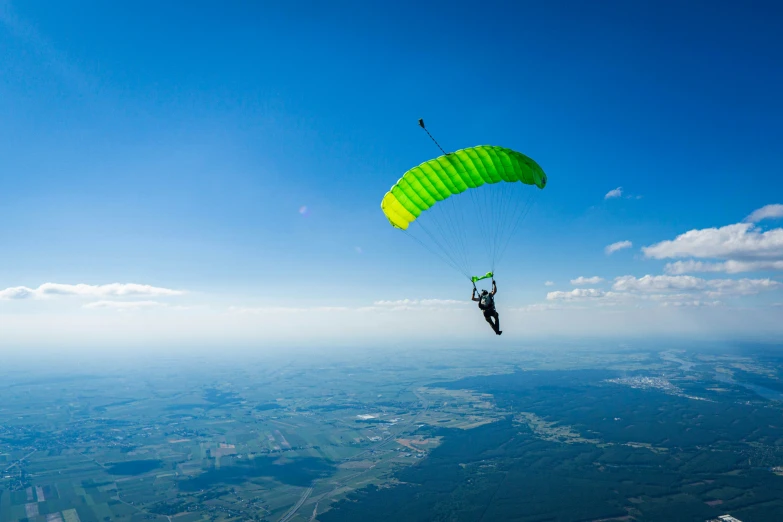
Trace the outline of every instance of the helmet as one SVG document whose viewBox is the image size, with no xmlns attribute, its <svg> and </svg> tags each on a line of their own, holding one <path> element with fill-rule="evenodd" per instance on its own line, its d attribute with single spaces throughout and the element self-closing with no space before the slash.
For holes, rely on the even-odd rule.
<svg viewBox="0 0 783 522">
<path fill-rule="evenodd" d="M 481 291 L 482 295 L 487 295 L 488 293 L 489 292 L 485 289 Z"/>
</svg>

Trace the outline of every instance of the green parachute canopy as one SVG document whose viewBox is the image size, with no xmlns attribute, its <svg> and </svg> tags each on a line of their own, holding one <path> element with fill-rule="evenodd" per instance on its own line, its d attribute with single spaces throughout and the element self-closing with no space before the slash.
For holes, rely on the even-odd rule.
<svg viewBox="0 0 783 522">
<path fill-rule="evenodd" d="M 532 202 L 533 186 L 543 189 L 547 183 L 547 176 L 535 161 L 519 152 L 499 146 L 483 145 L 455 151 L 425 162 L 407 171 L 382 198 L 381 208 L 391 225 L 402 230 L 474 283 L 495 272 L 495 266 L 502 257 L 512 237 L 529 210 Z M 485 256 L 483 272 L 490 268 L 485 276 L 471 276 L 476 265 L 471 258 L 478 254 Z"/>
<path fill-rule="evenodd" d="M 382 210 L 393 226 L 404 230 L 425 211 L 429 209 L 438 202 L 469 189 L 473 189 L 483 185 L 504 182 L 518 182 L 529 185 L 536 185 L 543 190 L 547 181 L 546 175 L 537 163 L 521 153 L 503 147 L 483 145 L 465 149 L 430 160 L 406 172 L 383 198 L 381 205 Z"/>
</svg>

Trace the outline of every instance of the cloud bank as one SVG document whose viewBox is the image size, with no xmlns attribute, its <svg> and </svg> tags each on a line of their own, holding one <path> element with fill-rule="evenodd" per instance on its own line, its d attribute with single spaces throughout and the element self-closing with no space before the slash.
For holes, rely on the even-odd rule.
<svg viewBox="0 0 783 522">
<path fill-rule="evenodd" d="M 596 289 L 574 289 L 570 291 L 555 291 L 547 293 L 547 299 L 552 301 L 561 300 L 567 301 L 598 298 L 604 297 L 607 295 L 604 291 Z"/>
<path fill-rule="evenodd" d="M 731 274 L 756 271 L 766 271 L 783 270 L 783 260 L 774 261 L 739 261 L 731 260 L 723 262 L 714 263 L 691 260 L 686 261 L 679 261 L 672 263 L 667 263 L 664 269 L 666 273 L 675 275 L 700 272 L 707 273 L 724 273 Z"/>
<path fill-rule="evenodd" d="M 101 285 L 45 283 L 34 289 L 25 286 L 11 287 L 0 291 L 0 299 L 9 300 L 36 299 L 43 299 L 51 297 L 64 296 L 91 297 L 131 297 L 154 296 L 174 296 L 183 295 L 182 291 L 139 284 L 125 284 L 117 283 Z"/>
<path fill-rule="evenodd" d="M 120 311 L 135 310 L 163 307 L 168 306 L 164 303 L 153 301 L 119 301 L 104 300 L 90 303 L 84 305 L 83 308 L 88 309 L 108 309 Z"/>
<path fill-rule="evenodd" d="M 647 247 L 643 247 L 642 251 L 646 257 L 656 259 L 693 257 L 694 258 L 717 258 L 743 260 L 776 259 L 783 258 L 783 229 L 780 228 L 762 232 L 753 223 L 740 223 L 717 228 L 712 228 L 697 230 L 692 230 L 678 236 L 673 240 L 664 241 Z"/>
<path fill-rule="evenodd" d="M 642 248 L 643 255 L 649 259 L 684 259 L 666 264 L 664 269 L 667 274 L 675 275 L 700 272 L 709 273 L 734 273 L 783 270 L 783 227 L 764 230 L 757 225 L 759 221 L 783 217 L 783 205 L 776 204 L 763 207 L 752 212 L 743 222 L 719 227 L 689 230 L 673 239 L 664 241 Z"/>
</svg>

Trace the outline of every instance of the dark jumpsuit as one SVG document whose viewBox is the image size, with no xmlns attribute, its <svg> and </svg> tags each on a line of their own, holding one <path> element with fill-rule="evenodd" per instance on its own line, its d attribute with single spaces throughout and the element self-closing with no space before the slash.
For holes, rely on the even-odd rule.
<svg viewBox="0 0 783 522">
<path fill-rule="evenodd" d="M 483 309 L 483 314 L 486 320 L 491 326 L 497 335 L 500 329 L 499 322 L 499 316 L 495 308 L 494 303 L 494 299 L 490 294 L 489 305 L 487 308 Z M 492 320 L 494 317 L 494 323 Z"/>
</svg>

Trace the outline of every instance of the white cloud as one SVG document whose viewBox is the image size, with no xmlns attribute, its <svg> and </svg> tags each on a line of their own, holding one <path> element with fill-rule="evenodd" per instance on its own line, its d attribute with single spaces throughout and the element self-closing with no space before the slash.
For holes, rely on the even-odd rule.
<svg viewBox="0 0 783 522">
<path fill-rule="evenodd" d="M 467 301 L 452 300 L 446 299 L 422 299 L 418 300 L 405 299 L 401 300 L 381 300 L 373 302 L 374 306 L 388 307 L 403 306 L 421 306 L 425 307 L 438 306 L 457 306 L 466 304 Z"/>
<path fill-rule="evenodd" d="M 675 275 L 698 272 L 715 273 L 736 273 L 760 271 L 783 270 L 783 228 L 776 228 L 764 231 L 754 223 L 766 219 L 783 217 L 783 205 L 776 204 L 766 206 L 754 211 L 743 222 L 717 228 L 695 229 L 682 234 L 671 240 L 664 241 L 642 248 L 645 257 L 656 259 L 689 258 L 685 260 L 668 263 L 664 269 L 667 274 Z M 696 260 L 701 258 L 720 260 L 713 262 Z"/>
<path fill-rule="evenodd" d="M 228 312 L 232 314 L 238 314 L 243 315 L 252 314 L 257 315 L 280 314 L 310 313 L 317 312 L 344 312 L 352 310 L 348 307 L 326 306 L 300 307 L 292 307 L 278 306 L 270 307 L 266 306 L 260 307 L 248 307 L 232 306 L 228 308 Z"/>
<path fill-rule="evenodd" d="M 555 283 L 552 281 L 547 281 L 543 284 L 546 286 L 554 286 Z"/>
<path fill-rule="evenodd" d="M 84 308 L 89 309 L 111 309 L 121 311 L 144 309 L 163 307 L 167 306 L 166 304 L 155 301 L 119 301 L 104 300 L 90 303 L 84 305 Z"/>
<path fill-rule="evenodd" d="M 0 290 L 0 300 L 18 300 L 30 298 L 35 296 L 35 290 L 25 287 L 13 287 L 2 290 Z"/>
<path fill-rule="evenodd" d="M 579 288 L 568 291 L 555 291 L 547 293 L 547 302 L 557 301 L 563 303 L 563 307 L 571 307 L 575 304 L 591 303 L 591 307 L 598 307 L 623 305 L 626 309 L 644 307 L 649 309 L 650 305 L 680 307 L 697 307 L 716 306 L 722 304 L 721 299 L 755 295 L 765 291 L 780 290 L 783 286 L 780 282 L 769 279 L 713 279 L 709 280 L 687 275 L 664 275 L 656 276 L 648 275 L 638 278 L 630 275 L 615 278 L 611 291 L 589 288 L 585 289 Z M 549 309 L 549 305 L 541 304 L 525 307 L 528 311 Z"/>
<path fill-rule="evenodd" d="M 291 307 L 279 306 L 271 307 L 267 306 L 253 307 L 230 306 L 227 311 L 232 314 L 247 314 L 266 315 L 270 314 L 319 313 L 352 312 L 397 312 L 413 310 L 437 310 L 454 309 L 467 306 L 473 303 L 469 299 L 464 301 L 444 299 L 405 299 L 401 300 L 376 300 L 372 305 L 355 307 L 339 306 L 325 306 Z"/>
<path fill-rule="evenodd" d="M 685 290 L 680 292 L 650 293 L 623 293 L 621 294 L 636 300 L 646 300 L 660 303 L 684 301 L 694 299 L 694 296 L 700 295 L 698 291 Z"/>
<path fill-rule="evenodd" d="M 725 295 L 754 295 L 767 290 L 777 290 L 781 288 L 781 283 L 777 281 L 769 279 L 752 279 L 744 278 L 738 280 L 724 279 L 712 280 L 708 281 L 708 290 L 705 294 L 711 297 L 717 297 Z"/>
<path fill-rule="evenodd" d="M 396 312 L 414 310 L 439 310 L 461 308 L 473 303 L 469 300 L 464 301 L 444 299 L 405 299 L 401 300 L 385 300 L 375 301 L 372 306 L 358 308 L 359 311 L 385 311 Z"/>
<path fill-rule="evenodd" d="M 547 293 L 546 299 L 551 301 L 560 300 L 566 301 L 588 299 L 592 299 L 605 297 L 607 295 L 604 291 L 596 289 L 574 289 L 571 291 L 555 291 Z"/>
<path fill-rule="evenodd" d="M 632 242 L 627 240 L 623 241 L 616 242 L 605 247 L 605 254 L 610 255 L 617 251 L 628 248 L 632 247 Z"/>
<path fill-rule="evenodd" d="M 694 300 L 690 301 L 671 301 L 663 303 L 663 306 L 668 307 L 668 306 L 675 307 L 704 307 L 719 306 L 722 304 L 721 301 L 711 301 Z"/>
<path fill-rule="evenodd" d="M 604 281 L 601 277 L 596 276 L 592 277 L 587 277 L 582 276 L 571 280 L 570 283 L 575 286 L 589 285 L 593 285 L 598 284 Z"/>
<path fill-rule="evenodd" d="M 613 285 L 613 290 L 620 292 L 656 293 L 665 292 L 701 292 L 710 297 L 729 295 L 752 295 L 767 290 L 775 290 L 783 286 L 779 282 L 769 279 L 714 279 L 710 280 L 684 275 L 663 275 L 657 276 L 647 275 L 640 278 L 632 276 L 625 276 L 617 277 Z"/>
<path fill-rule="evenodd" d="M 762 220 L 767 219 L 783 218 L 783 204 L 770 204 L 756 210 L 744 219 L 745 222 L 756 223 Z"/>
<path fill-rule="evenodd" d="M 617 188 L 609 191 L 604 197 L 605 200 L 624 197 L 626 199 L 637 200 L 642 199 L 642 195 L 625 194 L 622 187 L 617 187 Z"/>
<path fill-rule="evenodd" d="M 692 260 L 686 261 L 679 261 L 672 263 L 667 263 L 664 269 L 666 273 L 675 275 L 699 272 L 719 272 L 731 274 L 745 272 L 771 270 L 783 270 L 783 260 L 765 261 L 737 261 L 733 260 L 717 263 L 704 262 Z"/>
<path fill-rule="evenodd" d="M 655 259 L 693 257 L 698 258 L 717 258 L 743 260 L 783 259 L 783 229 L 780 228 L 762 232 L 751 223 L 740 223 L 722 227 L 688 231 L 672 240 L 664 241 L 642 249 L 646 257 Z"/>
<path fill-rule="evenodd" d="M 640 278 L 628 275 L 615 278 L 612 288 L 617 291 L 626 292 L 632 291 L 641 292 L 654 292 L 680 290 L 694 290 L 704 288 L 705 284 L 705 280 L 697 278 L 693 276 L 658 276 L 646 275 Z"/>
<path fill-rule="evenodd" d="M 543 311 L 562 310 L 564 309 L 561 305 L 553 303 L 535 303 L 519 307 L 509 308 L 508 311 L 511 312 L 536 312 Z"/>
<path fill-rule="evenodd" d="M 115 296 L 119 297 L 138 296 L 173 296 L 180 295 L 184 292 L 176 290 L 139 284 L 124 284 L 118 283 L 99 285 L 76 284 L 75 285 L 50 283 L 45 283 L 36 290 L 44 295 L 65 295 L 88 296 Z"/>
<path fill-rule="evenodd" d="M 138 284 L 123 284 L 117 283 L 101 285 L 44 283 L 35 289 L 21 286 L 8 288 L 0 291 L 0 299 L 10 299 L 15 300 L 32 298 L 37 299 L 55 296 L 102 297 L 129 297 L 152 296 L 174 296 L 184 294 L 181 291 Z"/>
</svg>

